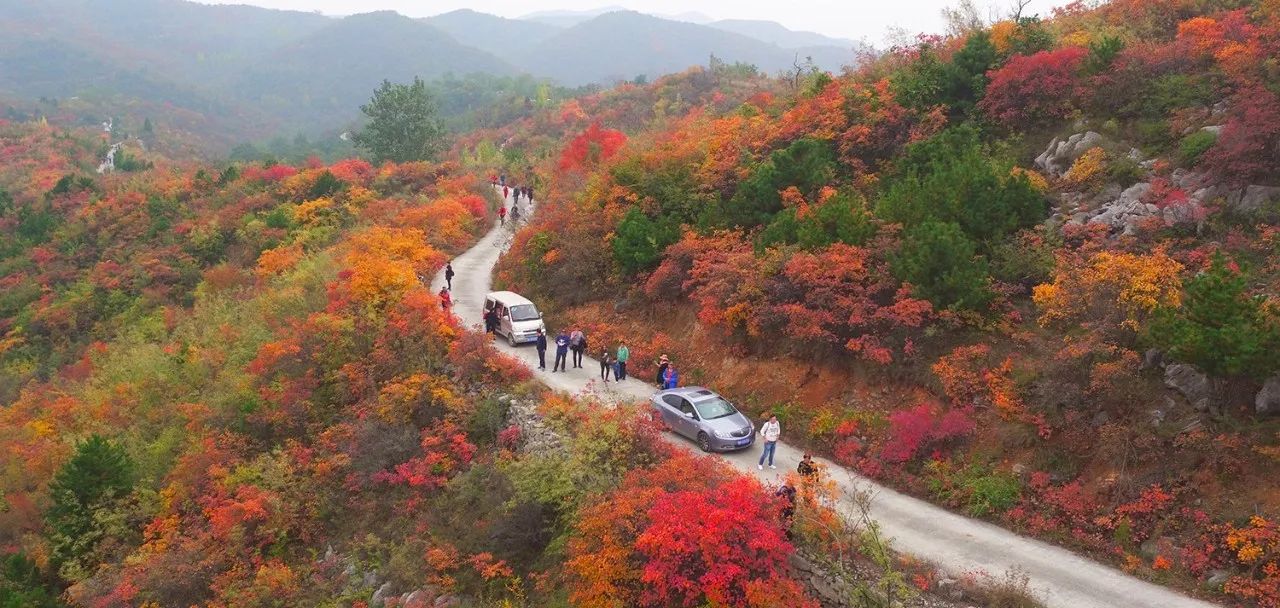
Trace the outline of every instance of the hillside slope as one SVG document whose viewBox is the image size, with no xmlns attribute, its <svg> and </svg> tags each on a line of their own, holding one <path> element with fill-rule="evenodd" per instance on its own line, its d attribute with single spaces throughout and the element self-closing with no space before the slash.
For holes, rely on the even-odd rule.
<svg viewBox="0 0 1280 608">
<path fill-rule="evenodd" d="M 1274 545 L 1280 501 L 1273 472 L 1280 437 L 1280 258 L 1277 253 L 1280 189 L 1280 81 L 1270 59 L 1280 51 L 1280 15 L 1269 3 L 1184 3 L 1113 2 L 1094 9 L 1074 7 L 1049 20 L 1002 21 L 896 51 L 851 73 L 771 82 L 735 81 L 730 69 L 702 70 L 593 96 L 489 135 L 544 161 L 537 172 L 548 202 L 499 263 L 495 281 L 545 304 L 555 322 L 582 327 L 601 344 L 627 341 L 642 377 L 664 353 L 681 366 L 681 380 L 720 389 L 755 414 L 777 413 L 791 439 L 906 492 L 1081 551 L 1157 581 L 1265 607 L 1280 601 L 1280 556 Z"/>
</svg>

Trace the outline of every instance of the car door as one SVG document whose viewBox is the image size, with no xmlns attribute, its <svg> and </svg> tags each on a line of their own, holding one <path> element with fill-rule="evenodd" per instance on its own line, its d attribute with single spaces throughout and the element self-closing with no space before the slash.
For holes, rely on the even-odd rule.
<svg viewBox="0 0 1280 608">
<path fill-rule="evenodd" d="M 689 400 L 683 398 L 679 398 L 679 413 L 678 417 L 682 428 L 682 433 L 687 437 L 692 438 L 696 438 L 700 430 L 699 418 L 692 404 Z"/>
<path fill-rule="evenodd" d="M 498 333 L 510 337 L 512 334 L 512 329 L 508 307 L 503 303 L 498 303 L 497 315 L 499 328 Z"/>
<path fill-rule="evenodd" d="M 658 408 L 661 414 L 663 420 L 671 429 L 679 434 L 685 434 L 683 427 L 685 418 L 680 409 L 682 400 L 679 396 L 668 394 L 660 397 L 661 404 Z"/>
</svg>

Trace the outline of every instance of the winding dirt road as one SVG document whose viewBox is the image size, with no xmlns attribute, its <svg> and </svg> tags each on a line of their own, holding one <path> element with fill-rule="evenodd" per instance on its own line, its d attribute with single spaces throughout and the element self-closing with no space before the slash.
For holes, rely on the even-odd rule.
<svg viewBox="0 0 1280 608">
<path fill-rule="evenodd" d="M 1059 547 L 1021 536 L 992 524 L 963 517 L 922 500 L 886 488 L 829 461 L 820 459 L 846 491 L 859 490 L 874 493 L 871 513 L 898 550 L 929 561 L 956 576 L 984 573 L 996 577 L 1017 566 L 1029 575 L 1033 592 L 1050 608 L 1210 608 L 1217 606 L 1142 580 Z M 454 259 L 453 301 L 455 314 L 468 326 L 482 327 L 481 311 L 483 300 L 490 288 L 492 270 L 511 239 L 513 227 L 510 223 L 494 228 L 471 249 Z M 512 348 L 500 339 L 497 348 L 528 363 L 538 379 L 551 388 L 573 394 L 592 394 L 608 401 L 645 401 L 655 390 L 652 385 L 631 378 L 621 383 L 600 384 L 598 377 L 599 363 L 593 359 L 584 360 L 584 368 L 558 373 L 536 371 L 536 353 L 531 345 Z M 792 447 L 779 442 L 776 452 L 777 470 L 758 471 L 755 465 L 761 449 L 758 445 L 747 451 L 718 455 L 743 472 L 775 484 L 785 472 L 794 470 L 802 454 Z M 697 452 L 694 443 L 673 435 L 674 444 Z M 432 290 L 437 292 L 445 283 L 441 272 L 433 279 Z M 524 200 L 520 207 L 526 217 L 532 215 L 534 207 Z M 842 500 L 842 508 L 852 511 L 853 505 Z"/>
</svg>

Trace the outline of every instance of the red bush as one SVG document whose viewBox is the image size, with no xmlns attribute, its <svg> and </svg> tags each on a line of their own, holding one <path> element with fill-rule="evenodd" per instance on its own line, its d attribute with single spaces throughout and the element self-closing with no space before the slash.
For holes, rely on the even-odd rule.
<svg viewBox="0 0 1280 608">
<path fill-rule="evenodd" d="M 1065 118 L 1074 108 L 1072 101 L 1078 81 L 1078 70 L 1088 51 L 1079 47 L 1068 47 L 1053 51 L 1042 51 L 1033 55 L 1014 57 L 1003 66 L 988 73 L 990 80 L 985 97 L 979 105 L 993 120 L 1018 126 L 1024 126 L 1041 121 Z"/>
</svg>

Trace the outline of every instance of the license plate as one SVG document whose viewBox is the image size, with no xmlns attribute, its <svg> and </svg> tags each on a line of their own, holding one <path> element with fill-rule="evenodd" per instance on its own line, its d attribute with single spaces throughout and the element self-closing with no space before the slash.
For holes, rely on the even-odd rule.
<svg viewBox="0 0 1280 608">
<path fill-rule="evenodd" d="M 737 443 L 738 446 L 743 446 L 748 445 L 751 441 L 750 437 L 746 439 L 738 440 Z"/>
</svg>

